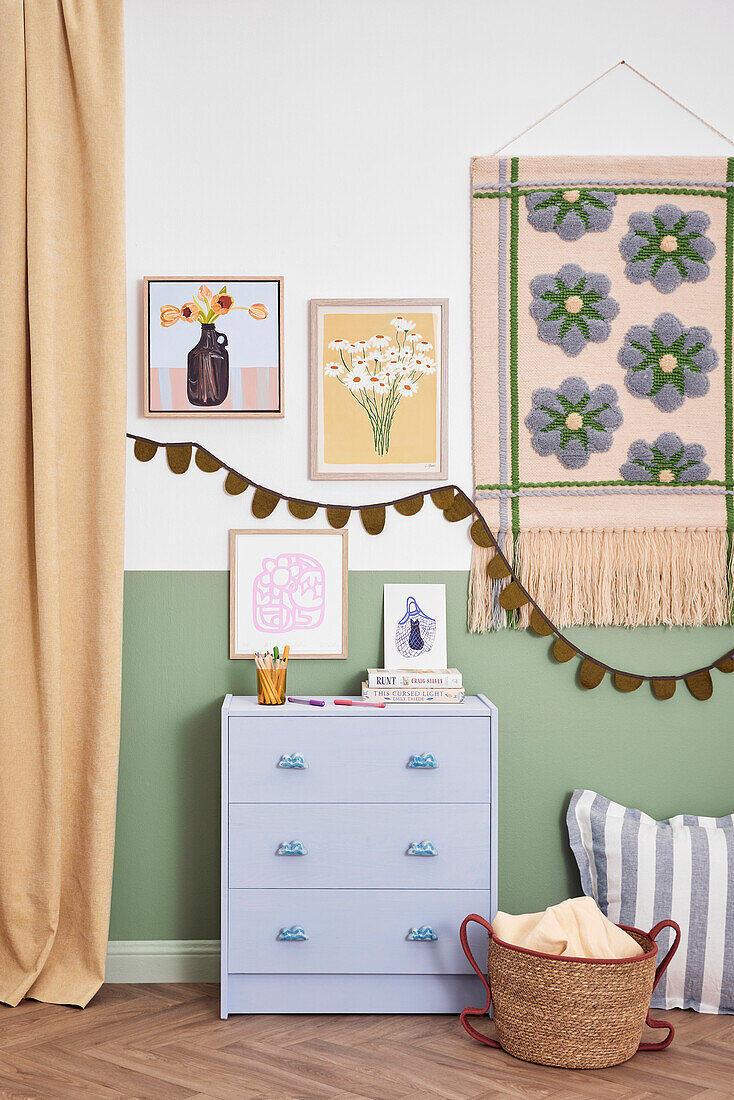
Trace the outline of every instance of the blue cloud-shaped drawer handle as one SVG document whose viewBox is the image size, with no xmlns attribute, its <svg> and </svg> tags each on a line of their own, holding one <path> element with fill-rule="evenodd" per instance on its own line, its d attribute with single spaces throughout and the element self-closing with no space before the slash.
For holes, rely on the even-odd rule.
<svg viewBox="0 0 734 1100">
<path fill-rule="evenodd" d="M 414 769 L 434 769 L 439 767 L 439 763 L 433 754 L 430 753 L 412 754 L 406 767 Z"/>
<path fill-rule="evenodd" d="M 277 938 L 280 941 L 306 941 L 310 938 L 301 925 L 295 925 L 294 926 L 281 928 Z"/>
<path fill-rule="evenodd" d="M 308 851 L 304 844 L 296 839 L 290 842 L 282 842 L 279 846 L 276 852 L 276 856 L 306 856 Z"/>
<path fill-rule="evenodd" d="M 426 856 L 428 857 L 437 856 L 437 849 L 431 842 L 425 840 L 418 842 L 412 842 L 407 850 L 407 855 L 412 856 Z"/>
<path fill-rule="evenodd" d="M 419 926 L 421 927 L 411 928 L 406 938 L 411 941 L 438 941 L 438 934 L 429 926 Z"/>
<path fill-rule="evenodd" d="M 298 753 L 292 754 L 282 754 L 277 765 L 279 768 L 292 769 L 307 769 L 309 766 L 302 754 Z"/>
</svg>

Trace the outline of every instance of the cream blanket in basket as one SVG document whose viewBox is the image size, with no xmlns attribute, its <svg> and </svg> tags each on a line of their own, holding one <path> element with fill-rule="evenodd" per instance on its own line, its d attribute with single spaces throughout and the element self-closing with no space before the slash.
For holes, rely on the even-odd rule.
<svg viewBox="0 0 734 1100">
<path fill-rule="evenodd" d="M 514 915 L 499 911 L 492 923 L 493 931 L 498 938 L 510 944 L 549 954 L 588 958 L 627 958 L 642 955 L 644 951 L 635 940 L 605 917 L 591 897 L 579 897 L 566 900 L 539 913 Z"/>
</svg>

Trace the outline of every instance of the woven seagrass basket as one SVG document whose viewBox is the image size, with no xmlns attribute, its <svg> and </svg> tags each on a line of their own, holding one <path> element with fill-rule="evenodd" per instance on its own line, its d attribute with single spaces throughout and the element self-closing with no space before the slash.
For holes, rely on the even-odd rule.
<svg viewBox="0 0 734 1100">
<path fill-rule="evenodd" d="M 639 1050 L 662 1050 L 671 1043 L 675 1030 L 669 1023 L 651 1019 L 648 1013 L 652 992 L 678 947 L 680 931 L 675 921 L 662 920 L 648 933 L 619 925 L 643 947 L 643 955 L 621 959 L 588 959 L 544 954 L 509 944 L 495 938 L 491 925 L 475 913 L 462 922 L 460 937 L 466 956 L 488 991 L 485 1008 L 464 1008 L 460 1021 L 469 1034 L 486 1045 L 499 1048 L 520 1059 L 533 1063 L 579 1069 L 605 1068 L 628 1060 Z M 472 920 L 487 929 L 489 938 L 486 978 L 475 961 L 468 944 L 467 927 Z M 466 1018 L 485 1014 L 492 1005 L 498 1041 L 479 1034 Z M 654 939 L 666 926 L 674 930 L 675 938 L 664 959 L 656 966 L 657 947 Z M 669 1034 L 659 1043 L 640 1042 L 645 1022 L 652 1028 L 666 1028 Z"/>
</svg>

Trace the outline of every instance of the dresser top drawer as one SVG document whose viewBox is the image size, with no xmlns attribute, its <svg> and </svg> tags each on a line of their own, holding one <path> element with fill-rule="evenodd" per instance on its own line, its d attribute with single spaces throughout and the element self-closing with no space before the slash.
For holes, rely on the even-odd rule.
<svg viewBox="0 0 734 1100">
<path fill-rule="evenodd" d="M 485 803 L 490 800 L 490 715 L 462 720 L 434 716 L 433 710 L 430 717 L 406 720 L 385 716 L 376 722 L 369 718 L 355 718 L 345 722 L 301 723 L 278 717 L 260 723 L 255 719 L 230 717 L 226 731 L 230 802 L 426 802 Z"/>
</svg>

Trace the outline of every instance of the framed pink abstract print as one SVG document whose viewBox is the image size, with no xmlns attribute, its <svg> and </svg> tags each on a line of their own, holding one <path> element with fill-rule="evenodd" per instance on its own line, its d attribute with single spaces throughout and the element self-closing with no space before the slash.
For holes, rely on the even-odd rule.
<svg viewBox="0 0 734 1100">
<path fill-rule="evenodd" d="M 289 644 L 291 658 L 347 658 L 347 532 L 331 530 L 276 530 L 260 528 L 230 531 L 230 658 L 249 658 L 277 647 L 282 651 Z"/>
</svg>

